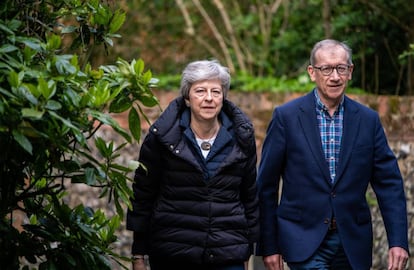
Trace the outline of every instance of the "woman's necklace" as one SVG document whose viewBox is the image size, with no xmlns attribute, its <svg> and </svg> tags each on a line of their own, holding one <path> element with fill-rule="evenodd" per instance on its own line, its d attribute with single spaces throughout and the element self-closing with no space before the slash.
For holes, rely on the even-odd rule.
<svg viewBox="0 0 414 270">
<path fill-rule="evenodd" d="M 200 148 L 205 151 L 209 151 L 210 150 L 212 146 L 212 143 L 215 139 L 218 131 L 218 127 L 214 132 L 212 137 L 208 139 L 204 139 L 200 136 L 198 134 L 195 130 L 196 129 L 192 128 L 193 133 L 197 136 L 195 137 L 201 141 Z"/>
<path fill-rule="evenodd" d="M 214 137 L 212 138 L 207 141 L 202 141 L 200 146 L 202 150 L 209 151 L 211 148 L 211 140 L 215 139 L 214 138 Z"/>
</svg>

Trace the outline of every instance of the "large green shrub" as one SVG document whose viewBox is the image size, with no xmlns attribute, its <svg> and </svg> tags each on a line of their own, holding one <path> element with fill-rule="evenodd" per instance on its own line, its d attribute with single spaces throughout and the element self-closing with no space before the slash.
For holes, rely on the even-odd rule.
<svg viewBox="0 0 414 270">
<path fill-rule="evenodd" d="M 120 59 L 113 65 L 101 66 L 95 69 L 89 64 L 88 54 L 94 46 L 102 46 L 106 49 L 112 46 L 112 39 L 118 37 L 116 33 L 125 20 L 125 13 L 105 1 L 93 0 L 60 0 L 55 1 L 3 0 L 0 6 L 0 229 L 0 253 L 1 269 L 29 269 L 29 265 L 43 269 L 110 269 L 114 260 L 121 265 L 124 258 L 114 252 L 111 246 L 116 240 L 115 231 L 118 227 L 125 211 L 120 205 L 130 205 L 128 200 L 132 193 L 128 185 L 129 174 L 135 167 L 116 162 L 121 150 L 127 144 L 140 139 L 140 124 L 141 106 L 155 106 L 159 103 L 151 91 L 154 80 L 150 71 L 146 71 L 142 60 L 125 61 Z M 77 184 L 99 189 L 102 197 L 112 201 L 116 207 L 116 215 L 108 216 L 103 211 L 82 206 L 69 207 L 65 199 L 68 186 Z M 109 126 L 125 139 L 125 144 L 117 145 L 98 136 L 97 131 L 104 126 Z M 128 112 L 129 130 L 123 129 L 111 115 Z M 27 221 L 20 224 L 14 220 L 19 212 Z M 99 156 L 95 155 L 93 149 L 97 149 Z"/>
</svg>

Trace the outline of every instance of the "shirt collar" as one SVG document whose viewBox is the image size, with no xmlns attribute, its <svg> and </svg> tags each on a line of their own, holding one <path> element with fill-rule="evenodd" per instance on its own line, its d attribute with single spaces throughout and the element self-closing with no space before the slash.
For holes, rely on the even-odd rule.
<svg viewBox="0 0 414 270">
<path fill-rule="evenodd" d="M 323 104 L 318 93 L 317 89 L 316 88 L 313 90 L 315 95 L 316 101 L 316 107 L 318 110 L 327 111 L 328 111 L 327 107 Z M 344 95 L 342 95 L 341 101 L 339 105 L 336 110 L 336 112 L 341 110 L 342 108 L 343 110 L 344 102 Z"/>
</svg>

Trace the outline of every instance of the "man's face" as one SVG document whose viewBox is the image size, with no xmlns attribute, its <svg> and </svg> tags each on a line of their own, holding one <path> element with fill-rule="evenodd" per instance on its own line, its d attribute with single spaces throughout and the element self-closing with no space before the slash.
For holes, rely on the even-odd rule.
<svg viewBox="0 0 414 270">
<path fill-rule="evenodd" d="M 308 73 L 312 81 L 316 83 L 319 95 L 322 101 L 325 105 L 332 104 L 339 104 L 347 86 L 348 81 L 352 79 L 353 65 L 349 65 L 347 52 L 340 46 L 331 46 L 327 47 L 324 47 L 318 50 L 315 55 L 316 63 L 312 66 L 308 66 Z"/>
</svg>

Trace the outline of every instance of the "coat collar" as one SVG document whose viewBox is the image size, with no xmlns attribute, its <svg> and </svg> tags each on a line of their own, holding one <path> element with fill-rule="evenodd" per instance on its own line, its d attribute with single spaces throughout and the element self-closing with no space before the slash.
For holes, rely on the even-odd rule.
<svg viewBox="0 0 414 270">
<path fill-rule="evenodd" d="M 299 117 L 299 121 L 306 139 L 308 145 L 320 170 L 322 171 L 324 176 L 326 180 L 330 183 L 330 178 L 328 165 L 325 161 L 320 134 L 317 121 L 315 105 L 315 97 L 313 91 L 304 96 L 303 103 L 299 106 L 300 112 Z"/>
<path fill-rule="evenodd" d="M 341 177 L 350 159 L 353 148 L 354 150 L 354 145 L 357 140 L 356 139 L 357 136 L 361 127 L 361 119 L 360 114 L 358 114 L 359 109 L 356 102 L 349 98 L 345 96 L 344 105 L 343 135 L 342 136 L 341 149 L 340 153 L 339 160 L 336 177 L 338 180 Z"/>
<path fill-rule="evenodd" d="M 176 147 L 181 140 L 182 142 L 182 135 L 183 129 L 189 128 L 186 126 L 182 126 L 182 117 L 188 108 L 185 103 L 184 98 L 180 96 L 171 102 L 165 110 L 150 128 L 150 132 L 154 133 L 159 138 L 161 142 L 172 148 Z M 221 118 L 226 121 L 226 127 L 232 134 L 234 136 L 244 152 L 249 153 L 254 150 L 256 151 L 253 126 L 251 122 L 243 112 L 234 104 L 228 100 L 224 100 L 223 103 L 222 113 L 226 116 Z"/>
</svg>

